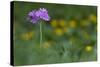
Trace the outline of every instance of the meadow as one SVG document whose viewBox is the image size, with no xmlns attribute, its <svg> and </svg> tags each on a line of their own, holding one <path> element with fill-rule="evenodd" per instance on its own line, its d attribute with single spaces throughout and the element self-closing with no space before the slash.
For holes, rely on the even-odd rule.
<svg viewBox="0 0 100 67">
<path fill-rule="evenodd" d="M 14 19 L 13 24 L 14 28 L 13 32 L 14 36 L 14 45 L 14 65 L 29 65 L 46 64 L 65 63 L 79 62 L 83 62 L 96 61 L 97 59 L 97 8 L 96 6 L 80 5 L 62 4 L 43 3 L 29 2 L 21 2 L 15 1 L 13 6 L 14 10 L 14 15 L 13 13 Z M 40 36 L 41 38 L 40 31 L 40 27 L 39 23 L 33 24 L 29 21 L 27 20 L 28 14 L 29 12 L 39 8 L 46 8 L 50 17 L 50 21 L 42 21 L 42 32 L 41 30 L 42 36 L 42 41 L 40 45 Z"/>
</svg>

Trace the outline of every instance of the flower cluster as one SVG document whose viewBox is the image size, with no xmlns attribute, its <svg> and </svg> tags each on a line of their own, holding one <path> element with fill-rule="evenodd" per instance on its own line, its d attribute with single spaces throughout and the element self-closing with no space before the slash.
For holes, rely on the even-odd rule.
<svg viewBox="0 0 100 67">
<path fill-rule="evenodd" d="M 41 8 L 37 10 L 32 10 L 32 11 L 28 13 L 28 20 L 30 20 L 30 22 L 35 23 L 36 23 L 41 20 L 48 21 L 50 20 L 50 18 L 48 14 L 48 12 L 45 8 Z"/>
<path fill-rule="evenodd" d="M 19 38 L 20 36 L 22 40 L 27 40 L 27 41 L 32 39 L 34 37 L 35 33 L 34 31 L 30 31 L 26 32 L 20 35 Z"/>
<path fill-rule="evenodd" d="M 52 19 L 50 23 L 53 28 L 53 32 L 57 35 L 59 36 L 63 35 L 66 31 L 67 30 L 66 25 L 66 21 L 63 19 L 58 19 L 60 20 L 53 19 L 53 21 Z"/>
</svg>

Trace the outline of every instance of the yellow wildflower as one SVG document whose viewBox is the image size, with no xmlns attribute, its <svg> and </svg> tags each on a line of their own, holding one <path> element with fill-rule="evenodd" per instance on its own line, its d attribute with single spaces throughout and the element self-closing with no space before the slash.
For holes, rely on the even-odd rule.
<svg viewBox="0 0 100 67">
<path fill-rule="evenodd" d="M 57 27 L 58 23 L 57 20 L 53 20 L 50 22 L 52 27 Z"/>
<path fill-rule="evenodd" d="M 59 36 L 63 35 L 64 33 L 62 29 L 60 28 L 56 28 L 54 31 L 55 34 Z"/>
<path fill-rule="evenodd" d="M 85 50 L 88 52 L 92 51 L 93 47 L 91 46 L 86 46 Z"/>
<path fill-rule="evenodd" d="M 76 21 L 75 20 L 71 20 L 69 23 L 69 26 L 73 28 L 77 27 L 76 26 Z"/>
<path fill-rule="evenodd" d="M 50 43 L 48 42 L 44 42 L 43 44 L 43 48 L 47 48 L 50 47 Z"/>
<path fill-rule="evenodd" d="M 28 40 L 32 39 L 32 38 L 34 34 L 35 33 L 31 31 L 26 33 L 25 33 L 21 35 L 21 38 L 24 40 Z"/>
<path fill-rule="evenodd" d="M 91 23 L 87 20 L 82 20 L 81 23 L 82 26 L 87 26 Z"/>
<path fill-rule="evenodd" d="M 59 20 L 59 25 L 62 27 L 66 26 L 66 22 L 63 20 Z"/>
<path fill-rule="evenodd" d="M 97 17 L 94 15 L 92 13 L 89 17 L 89 20 L 95 23 L 97 22 Z"/>
</svg>

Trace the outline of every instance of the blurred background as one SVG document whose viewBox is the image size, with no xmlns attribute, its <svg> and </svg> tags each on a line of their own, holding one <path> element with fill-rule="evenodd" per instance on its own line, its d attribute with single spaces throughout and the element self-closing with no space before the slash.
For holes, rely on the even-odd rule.
<svg viewBox="0 0 100 67">
<path fill-rule="evenodd" d="M 97 59 L 97 8 L 96 6 L 92 6 L 72 5 L 56 4 L 44 3 L 23 2 L 19 2 L 15 1 L 13 6 L 14 10 L 14 19 L 13 23 L 14 27 L 14 32 L 13 30 L 14 38 L 14 65 L 22 65 L 41 64 L 46 64 L 63 63 L 82 62 L 89 61 L 96 61 Z M 40 8 L 46 8 L 48 11 L 49 16 L 50 14 L 51 19 L 49 22 L 43 21 L 42 24 L 42 40 L 41 49 L 40 46 L 40 30 L 39 23 L 35 24 L 33 24 L 29 21 L 27 20 L 28 14 L 31 11 Z"/>
</svg>

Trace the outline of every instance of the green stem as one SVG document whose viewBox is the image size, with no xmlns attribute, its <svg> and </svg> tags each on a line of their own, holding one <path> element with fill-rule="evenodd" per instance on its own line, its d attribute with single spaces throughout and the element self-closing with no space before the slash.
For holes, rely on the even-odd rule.
<svg viewBox="0 0 100 67">
<path fill-rule="evenodd" d="M 42 22 L 40 22 L 40 49 L 42 45 Z"/>
</svg>

